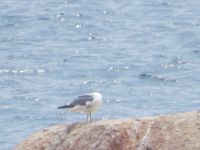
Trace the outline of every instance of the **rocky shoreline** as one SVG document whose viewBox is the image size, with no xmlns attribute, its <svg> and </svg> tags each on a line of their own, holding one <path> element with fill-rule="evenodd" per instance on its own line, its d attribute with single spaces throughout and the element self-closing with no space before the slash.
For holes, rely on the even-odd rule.
<svg viewBox="0 0 200 150">
<path fill-rule="evenodd" d="M 97 121 L 90 123 L 81 123 L 58 125 L 52 126 L 39 131 L 34 133 L 27 138 L 15 147 L 14 150 L 200 150 L 200 112 L 193 112 L 179 113 L 168 115 L 152 117 L 148 117 L 137 119 L 111 120 L 105 120 Z"/>
</svg>

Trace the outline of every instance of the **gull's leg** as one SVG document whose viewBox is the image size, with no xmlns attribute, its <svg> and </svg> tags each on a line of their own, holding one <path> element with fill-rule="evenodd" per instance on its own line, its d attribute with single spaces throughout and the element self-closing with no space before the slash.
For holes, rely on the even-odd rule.
<svg viewBox="0 0 200 150">
<path fill-rule="evenodd" d="M 92 122 L 91 113 L 92 112 L 89 113 L 90 117 L 90 122 Z"/>
<path fill-rule="evenodd" d="M 89 118 L 89 114 L 87 112 L 87 123 L 89 120 L 88 121 Z"/>
</svg>

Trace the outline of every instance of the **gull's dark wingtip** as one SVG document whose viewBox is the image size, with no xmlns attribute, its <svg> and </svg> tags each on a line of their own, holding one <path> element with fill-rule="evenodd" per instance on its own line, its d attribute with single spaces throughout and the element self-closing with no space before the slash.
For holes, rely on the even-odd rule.
<svg viewBox="0 0 200 150">
<path fill-rule="evenodd" d="M 57 109 L 62 109 L 71 107 L 69 105 L 65 105 L 63 106 L 57 107 Z"/>
</svg>

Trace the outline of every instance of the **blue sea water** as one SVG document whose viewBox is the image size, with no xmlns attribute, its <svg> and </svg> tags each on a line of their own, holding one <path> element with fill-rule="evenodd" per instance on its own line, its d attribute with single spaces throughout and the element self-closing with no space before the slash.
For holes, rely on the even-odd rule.
<svg viewBox="0 0 200 150">
<path fill-rule="evenodd" d="M 158 115 L 180 112 L 200 110 L 200 21 L 199 0 L 142 0 L 138 1 L 130 0 L 103 0 L 99 1 L 87 0 L 37 0 L 33 1 L 21 0 L 6 0 L 0 2 L 0 149 L 9 150 L 33 132 L 48 126 L 56 124 L 68 123 L 86 120 L 86 116 L 79 114 L 71 114 L 64 110 L 57 110 L 56 108 L 73 100 L 77 95 L 94 91 L 100 91 L 103 95 L 103 107 L 92 117 L 96 120 L 105 119 L 112 119 Z"/>
</svg>

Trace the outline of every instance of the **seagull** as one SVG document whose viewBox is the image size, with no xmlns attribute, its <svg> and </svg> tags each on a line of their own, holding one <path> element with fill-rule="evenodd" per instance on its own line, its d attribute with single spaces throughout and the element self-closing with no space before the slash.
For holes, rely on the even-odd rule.
<svg viewBox="0 0 200 150">
<path fill-rule="evenodd" d="M 102 103 L 102 95 L 98 92 L 92 92 L 94 93 L 90 93 L 79 96 L 69 104 L 62 106 L 58 107 L 58 109 L 61 109 L 68 108 L 70 112 L 79 112 L 87 114 L 87 121 L 92 122 L 91 113 L 95 112 L 101 107 Z"/>
</svg>

